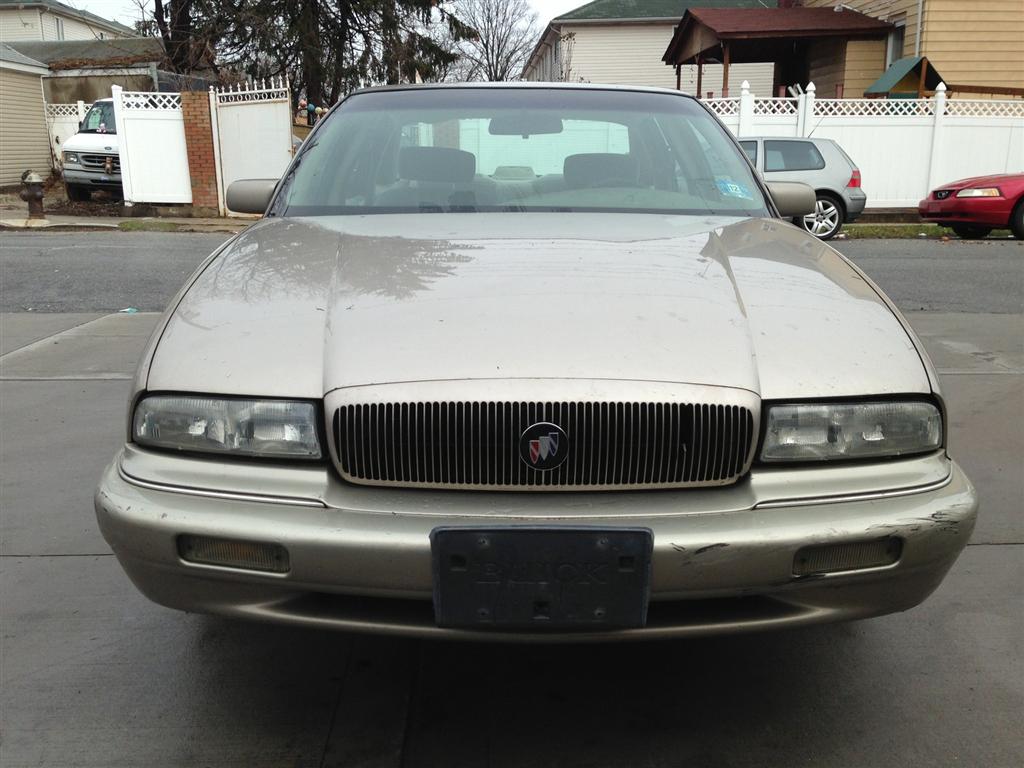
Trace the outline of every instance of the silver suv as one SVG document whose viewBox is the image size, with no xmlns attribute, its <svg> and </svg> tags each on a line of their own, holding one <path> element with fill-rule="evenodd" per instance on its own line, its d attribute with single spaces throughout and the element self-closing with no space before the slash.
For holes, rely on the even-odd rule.
<svg viewBox="0 0 1024 768">
<path fill-rule="evenodd" d="M 826 241 L 840 232 L 843 223 L 854 221 L 862 212 L 866 203 L 866 196 L 861 186 L 861 174 L 856 165 L 837 143 L 829 139 L 803 138 L 758 137 L 741 139 L 740 143 L 750 160 L 766 181 L 800 181 L 815 188 L 817 201 L 815 213 L 795 219 L 794 223 L 800 224 L 810 233 Z"/>
</svg>

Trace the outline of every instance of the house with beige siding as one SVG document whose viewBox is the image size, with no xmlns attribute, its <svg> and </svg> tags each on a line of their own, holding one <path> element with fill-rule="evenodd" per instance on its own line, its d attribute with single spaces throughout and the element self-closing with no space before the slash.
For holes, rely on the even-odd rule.
<svg viewBox="0 0 1024 768">
<path fill-rule="evenodd" d="M 100 17 L 86 11 L 77 9 L 56 0 L 42 0 L 35 2 L 27 2 L 23 0 L 0 0 L 0 41 L 7 42 L 25 41 L 83 40 L 117 38 L 136 36 L 136 32 L 127 26 Z"/>
<path fill-rule="evenodd" d="M 48 174 L 50 167 L 49 139 L 45 119 L 41 78 L 48 72 L 45 65 L 21 54 L 0 42 L 0 187 L 18 184 L 24 170 L 34 170 L 44 176 Z"/>
<path fill-rule="evenodd" d="M 740 8 L 764 6 L 762 0 L 596 0 L 550 20 L 521 75 L 523 80 L 602 83 L 677 88 L 691 94 L 697 94 L 697 67 L 683 65 L 678 73 L 664 66 L 661 57 L 683 15 L 689 7 Z M 740 82 L 748 80 L 755 92 L 767 94 L 772 91 L 775 66 L 771 63 L 738 64 L 732 68 L 732 90 L 738 94 Z M 722 64 L 715 62 L 705 63 L 701 84 L 701 95 L 722 96 Z"/>
<path fill-rule="evenodd" d="M 885 39 L 850 41 L 829 40 L 812 47 L 809 57 L 809 78 L 815 82 L 819 92 L 831 91 L 835 84 L 842 84 L 847 96 L 859 96 L 896 61 L 904 57 L 923 56 L 940 73 L 951 93 L 967 96 L 974 94 L 1011 95 L 1014 89 L 1024 89 L 1024 1 L 1020 0 L 844 0 L 843 7 L 890 23 L 894 26 Z M 808 7 L 836 7 L 836 0 L 805 0 L 796 4 Z"/>
</svg>

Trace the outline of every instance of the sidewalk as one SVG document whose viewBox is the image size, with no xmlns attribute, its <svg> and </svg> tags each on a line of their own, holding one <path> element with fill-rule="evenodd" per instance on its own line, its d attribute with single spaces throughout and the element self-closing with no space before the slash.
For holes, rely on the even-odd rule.
<svg viewBox="0 0 1024 768">
<path fill-rule="evenodd" d="M 4 207 L 0 209 L 0 230 L 54 229 L 61 230 L 69 229 L 107 231 L 113 230 L 132 231 L 228 232 L 233 233 L 240 232 L 254 221 L 250 219 L 217 218 L 141 217 L 87 216 L 49 215 L 44 219 L 28 219 L 24 208 L 16 210 Z"/>
<path fill-rule="evenodd" d="M 132 231 L 234 233 L 241 231 L 256 219 L 250 217 L 240 218 L 165 216 L 124 216 L 108 215 L 123 211 L 119 201 L 100 195 L 100 199 L 82 203 L 68 203 L 60 183 L 45 188 L 44 208 L 45 218 L 40 220 L 28 219 L 27 204 L 20 200 L 17 190 L 13 188 L 0 190 L 0 230 L 22 230 L 29 229 L 99 231 L 121 230 Z"/>
</svg>

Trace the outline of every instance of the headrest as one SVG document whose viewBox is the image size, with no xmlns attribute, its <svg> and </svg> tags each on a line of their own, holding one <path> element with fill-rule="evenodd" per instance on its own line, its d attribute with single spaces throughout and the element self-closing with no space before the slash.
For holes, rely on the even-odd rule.
<svg viewBox="0 0 1024 768">
<path fill-rule="evenodd" d="M 583 188 L 599 185 L 603 182 L 635 182 L 638 177 L 638 165 L 634 156 L 627 154 L 605 153 L 587 153 L 567 156 L 563 164 L 563 175 L 567 188 Z"/>
<path fill-rule="evenodd" d="M 400 178 L 414 181 L 460 183 L 473 181 L 476 169 L 476 157 L 471 153 L 453 148 L 435 147 L 405 147 L 400 150 L 398 168 Z"/>
</svg>

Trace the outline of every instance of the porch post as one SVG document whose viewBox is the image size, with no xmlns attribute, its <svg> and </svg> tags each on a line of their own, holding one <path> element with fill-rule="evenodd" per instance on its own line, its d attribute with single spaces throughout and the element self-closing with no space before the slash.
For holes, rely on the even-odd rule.
<svg viewBox="0 0 1024 768">
<path fill-rule="evenodd" d="M 697 57 L 697 74 L 696 95 L 698 99 L 703 99 L 702 81 L 703 69 L 703 55 L 701 52 Z"/>
<path fill-rule="evenodd" d="M 676 84 L 676 89 L 677 91 L 681 90 L 681 65 L 677 63 L 675 66 Z"/>
<path fill-rule="evenodd" d="M 728 42 L 723 42 L 723 69 L 722 92 L 722 97 L 726 99 L 729 95 L 729 79 L 730 57 L 730 48 Z"/>
</svg>

